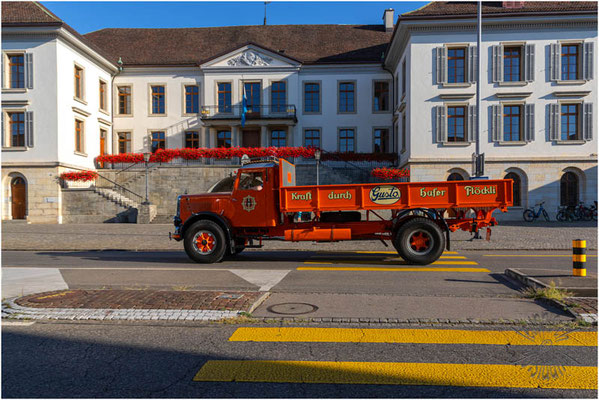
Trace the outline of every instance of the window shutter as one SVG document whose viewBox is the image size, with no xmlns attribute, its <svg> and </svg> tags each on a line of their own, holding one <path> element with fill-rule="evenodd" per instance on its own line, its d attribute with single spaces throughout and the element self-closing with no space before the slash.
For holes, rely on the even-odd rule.
<svg viewBox="0 0 599 400">
<path fill-rule="evenodd" d="M 25 53 L 25 87 L 28 89 L 33 89 L 33 54 L 31 53 Z"/>
<path fill-rule="evenodd" d="M 494 142 L 498 142 L 501 140 L 502 130 L 502 115 L 501 111 L 502 105 L 492 105 L 492 123 L 491 127 L 492 131 L 492 139 Z"/>
<path fill-rule="evenodd" d="M 443 143 L 447 142 L 447 135 L 446 110 L 445 106 L 435 106 L 436 114 L 436 134 L 438 143 Z"/>
<path fill-rule="evenodd" d="M 503 60 L 503 45 L 495 45 L 492 49 L 493 60 L 492 64 L 493 78 L 493 82 L 497 83 L 498 82 L 503 82 L 504 77 Z"/>
<path fill-rule="evenodd" d="M 27 111 L 29 112 L 25 112 L 25 143 L 27 147 L 33 147 L 34 143 L 34 139 L 33 118 L 33 112 L 31 111 Z"/>
<path fill-rule="evenodd" d="M 471 83 L 475 83 L 477 78 L 477 65 L 478 67 L 477 58 L 477 48 L 474 46 L 469 46 L 468 49 L 468 81 Z"/>
<path fill-rule="evenodd" d="M 4 111 L 0 111 L 1 125 L 0 130 L 1 128 L 0 134 L 1 132 L 1 145 L 2 147 L 6 147 L 5 139 L 6 137 L 6 133 L 4 127 Z"/>
<path fill-rule="evenodd" d="M 437 69 L 436 73 L 437 79 L 437 84 L 442 84 L 447 82 L 447 52 L 445 47 L 437 47 Z"/>
<path fill-rule="evenodd" d="M 524 139 L 526 142 L 530 142 L 534 141 L 535 137 L 535 114 L 534 116 L 535 104 L 526 104 L 524 107 Z"/>
<path fill-rule="evenodd" d="M 593 80 L 593 70 L 594 64 L 593 66 L 594 61 L 593 56 L 594 50 L 593 52 L 594 42 L 584 42 L 583 45 L 583 80 Z"/>
<path fill-rule="evenodd" d="M 550 75 L 552 81 L 559 81 L 561 78 L 561 45 L 558 43 L 552 43 L 550 53 L 551 51 L 550 58 Z"/>
<path fill-rule="evenodd" d="M 525 77 L 525 81 L 530 82 L 534 81 L 535 65 L 535 44 L 526 44 L 524 49 L 525 51 L 524 65 Z"/>
<path fill-rule="evenodd" d="M 5 83 L 5 63 L 7 62 L 6 57 L 4 54 L 1 54 L 0 66 L 1 68 L 0 74 L 1 76 L 1 88 L 6 88 L 7 86 Z"/>
<path fill-rule="evenodd" d="M 549 130 L 550 140 L 555 141 L 560 140 L 560 119 L 559 104 L 549 104 Z"/>
<path fill-rule="evenodd" d="M 583 111 L 582 119 L 583 133 L 583 139 L 586 141 L 591 141 L 593 138 L 593 103 L 583 103 L 582 107 Z"/>
<path fill-rule="evenodd" d="M 471 143 L 474 142 L 474 138 L 475 136 L 477 119 L 476 110 L 476 106 L 470 105 L 472 106 L 468 106 L 467 110 L 468 114 L 466 115 L 468 116 L 467 121 L 467 142 Z"/>
</svg>

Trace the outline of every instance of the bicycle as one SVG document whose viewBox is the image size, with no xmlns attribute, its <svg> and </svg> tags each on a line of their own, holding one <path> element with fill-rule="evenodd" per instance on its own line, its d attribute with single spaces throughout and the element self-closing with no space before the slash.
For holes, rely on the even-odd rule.
<svg viewBox="0 0 599 400">
<path fill-rule="evenodd" d="M 558 206 L 556 216 L 556 220 L 560 222 L 572 222 L 576 220 L 576 216 L 575 214 L 572 206 Z"/>
<path fill-rule="evenodd" d="M 541 213 L 546 221 L 550 221 L 550 219 L 546 211 L 543 206 L 544 202 L 544 201 L 539 204 L 537 204 L 531 209 L 526 209 L 523 213 L 523 219 L 527 222 L 531 222 L 540 217 Z M 536 206 L 539 206 L 538 212 L 534 210 Z"/>
<path fill-rule="evenodd" d="M 594 213 L 593 210 L 594 206 L 588 207 L 585 206 L 583 202 L 579 202 L 579 203 L 575 210 L 575 215 L 577 220 L 591 221 L 595 213 L 595 219 L 596 217 L 596 208 Z"/>
</svg>

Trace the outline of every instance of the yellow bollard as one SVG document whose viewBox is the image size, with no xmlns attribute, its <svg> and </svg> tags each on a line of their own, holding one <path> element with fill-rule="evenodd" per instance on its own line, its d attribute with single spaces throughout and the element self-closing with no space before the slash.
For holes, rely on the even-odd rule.
<svg viewBox="0 0 599 400">
<path fill-rule="evenodd" d="M 578 239 L 572 241 L 573 249 L 573 276 L 586 277 L 586 241 Z"/>
</svg>

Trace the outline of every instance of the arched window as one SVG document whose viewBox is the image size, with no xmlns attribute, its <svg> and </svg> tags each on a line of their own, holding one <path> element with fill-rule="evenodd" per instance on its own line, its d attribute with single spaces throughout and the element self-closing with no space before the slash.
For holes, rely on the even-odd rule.
<svg viewBox="0 0 599 400">
<path fill-rule="evenodd" d="M 522 198 L 521 193 L 522 189 L 521 180 L 520 176 L 515 173 L 511 172 L 506 175 L 504 179 L 511 179 L 513 182 L 513 205 L 516 206 L 522 206 L 522 202 L 521 200 Z"/>
<path fill-rule="evenodd" d="M 463 176 L 460 174 L 456 172 L 452 173 L 451 173 L 447 179 L 447 181 L 453 181 L 464 180 Z"/>
<path fill-rule="evenodd" d="M 579 201 L 579 178 L 575 173 L 571 172 L 565 172 L 562 176 L 560 180 L 560 204 L 563 206 L 576 206 Z"/>
</svg>

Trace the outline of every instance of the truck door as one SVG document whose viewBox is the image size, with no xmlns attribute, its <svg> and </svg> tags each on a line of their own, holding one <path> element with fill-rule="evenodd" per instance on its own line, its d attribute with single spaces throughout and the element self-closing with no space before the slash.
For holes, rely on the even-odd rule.
<svg viewBox="0 0 599 400">
<path fill-rule="evenodd" d="M 242 169 L 238 171 L 238 177 L 233 195 L 233 197 L 236 209 L 235 214 L 235 226 L 254 227 L 266 226 L 266 218 L 267 200 L 265 184 L 265 170 L 246 170 Z"/>
</svg>

